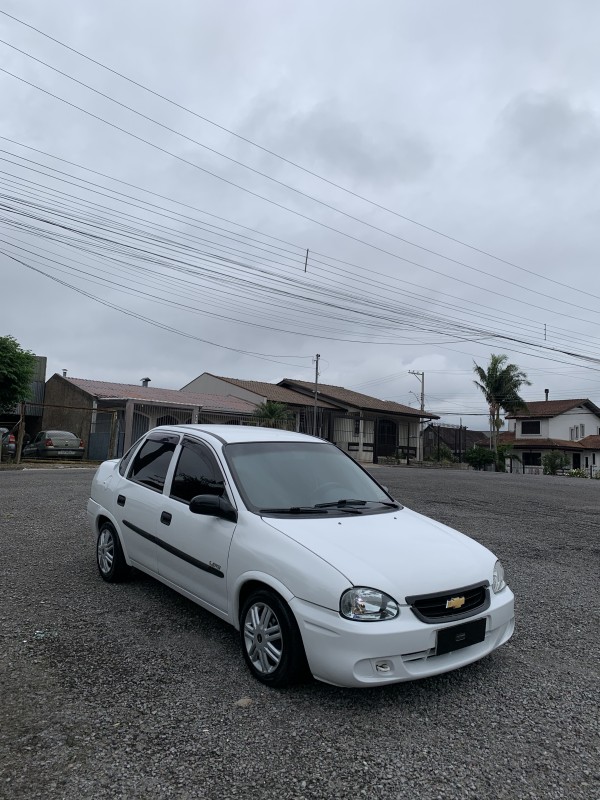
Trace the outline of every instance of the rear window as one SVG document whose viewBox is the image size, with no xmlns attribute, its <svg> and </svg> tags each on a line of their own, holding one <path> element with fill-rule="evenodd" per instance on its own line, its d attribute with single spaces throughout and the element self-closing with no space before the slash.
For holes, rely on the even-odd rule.
<svg viewBox="0 0 600 800">
<path fill-rule="evenodd" d="M 80 438 L 71 432 L 56 430 L 47 431 L 47 437 L 59 437 L 76 438 Z"/>
</svg>

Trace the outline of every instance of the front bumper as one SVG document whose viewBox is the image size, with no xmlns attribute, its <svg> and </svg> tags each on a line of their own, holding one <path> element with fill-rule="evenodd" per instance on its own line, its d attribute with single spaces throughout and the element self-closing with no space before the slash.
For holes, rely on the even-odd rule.
<svg viewBox="0 0 600 800">
<path fill-rule="evenodd" d="M 394 620 L 368 623 L 346 620 L 337 613 L 295 598 L 290 603 L 300 628 L 310 669 L 315 678 L 335 685 L 347 687 L 362 687 L 389 684 L 432 676 L 453 670 L 479 660 L 509 640 L 514 630 L 514 595 L 507 586 L 501 593 L 491 596 L 490 606 L 480 614 L 469 618 L 468 622 L 479 619 L 486 619 L 485 641 L 443 655 L 435 656 L 436 632 L 459 622 L 432 625 L 420 622 L 408 607 L 402 606 L 400 616 Z"/>
</svg>

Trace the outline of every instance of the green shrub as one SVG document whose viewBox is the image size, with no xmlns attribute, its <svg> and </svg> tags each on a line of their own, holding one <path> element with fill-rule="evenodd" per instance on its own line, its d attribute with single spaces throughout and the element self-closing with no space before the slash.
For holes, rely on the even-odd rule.
<svg viewBox="0 0 600 800">
<path fill-rule="evenodd" d="M 542 458 L 543 474 L 548 475 L 556 475 L 558 471 L 563 469 L 568 466 L 569 462 L 568 456 L 560 451 L 554 450 L 544 454 Z"/>
<path fill-rule="evenodd" d="M 572 469 L 567 473 L 568 477 L 581 478 L 588 478 L 588 475 L 586 471 L 582 469 Z"/>
<path fill-rule="evenodd" d="M 480 470 L 489 464 L 494 463 L 495 459 L 495 455 L 492 450 L 476 445 L 465 453 L 464 457 L 464 461 L 475 469 Z"/>
</svg>

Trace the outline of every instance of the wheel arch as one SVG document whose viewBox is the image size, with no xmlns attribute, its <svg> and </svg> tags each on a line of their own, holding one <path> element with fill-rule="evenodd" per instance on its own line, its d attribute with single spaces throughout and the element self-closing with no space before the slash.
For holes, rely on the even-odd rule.
<svg viewBox="0 0 600 800">
<path fill-rule="evenodd" d="M 239 577 L 234 587 L 233 598 L 232 620 L 235 628 L 239 630 L 239 618 L 240 610 L 244 604 L 248 596 L 254 591 L 264 589 L 274 592 L 289 606 L 294 594 L 282 583 L 278 580 L 267 574 L 259 572 L 250 572 Z M 290 608 L 291 614 L 295 613 Z"/>
<path fill-rule="evenodd" d="M 117 536 L 127 564 L 131 564 L 123 537 L 121 534 L 119 527 L 115 520 L 103 509 L 96 517 L 94 521 L 96 537 L 98 536 L 102 527 L 105 523 L 109 523 L 115 531 Z"/>
</svg>

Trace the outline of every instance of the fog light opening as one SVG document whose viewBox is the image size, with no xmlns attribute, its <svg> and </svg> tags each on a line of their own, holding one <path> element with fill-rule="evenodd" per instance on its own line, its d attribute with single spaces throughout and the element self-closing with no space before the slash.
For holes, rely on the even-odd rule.
<svg viewBox="0 0 600 800">
<path fill-rule="evenodd" d="M 388 661 L 379 661 L 381 662 L 376 662 L 375 667 L 376 671 L 380 673 L 386 674 L 392 672 L 392 664 Z"/>
</svg>

